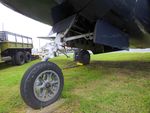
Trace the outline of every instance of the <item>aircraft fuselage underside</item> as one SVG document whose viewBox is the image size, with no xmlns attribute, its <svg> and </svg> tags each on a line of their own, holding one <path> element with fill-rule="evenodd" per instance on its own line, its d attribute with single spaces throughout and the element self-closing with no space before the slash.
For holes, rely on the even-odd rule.
<svg viewBox="0 0 150 113">
<path fill-rule="evenodd" d="M 84 49 L 88 49 L 93 51 L 93 53 L 97 53 L 113 51 L 127 49 L 129 48 L 129 40 L 133 39 L 140 40 L 139 42 L 142 43 L 144 38 L 144 34 L 150 33 L 150 0 L 45 0 L 41 1 L 31 0 L 30 1 L 24 0 L 0 0 L 0 1 L 8 6 L 13 9 L 25 15 L 37 20 L 53 26 L 51 33 L 56 33 L 62 35 L 61 40 L 66 43 L 67 46 L 72 47 Z M 150 42 L 150 37 L 146 38 L 146 42 Z"/>
<path fill-rule="evenodd" d="M 86 0 L 88 1 L 82 0 L 69 0 L 59 5 L 52 9 L 52 17 L 54 17 L 54 25 L 51 33 L 65 33 L 63 39 L 62 37 L 62 41 L 66 41 L 67 46 L 71 47 L 75 47 L 79 48 L 92 50 L 94 54 L 98 53 L 105 52 L 128 49 L 129 47 L 129 40 L 132 36 L 132 38 L 142 39 L 143 35 L 145 32 L 149 33 L 150 31 L 150 4 L 148 0 L 117 0 L 119 1 L 113 0 Z M 68 8 L 68 7 L 72 8 L 67 11 L 66 12 L 65 7 Z M 71 37 L 72 41 L 67 39 Z M 61 18 L 59 14 L 63 14 Z M 94 35 L 90 35 L 92 33 Z M 88 37 L 87 34 L 89 34 L 89 35 Z M 66 5 L 68 4 L 69 6 Z"/>
</svg>

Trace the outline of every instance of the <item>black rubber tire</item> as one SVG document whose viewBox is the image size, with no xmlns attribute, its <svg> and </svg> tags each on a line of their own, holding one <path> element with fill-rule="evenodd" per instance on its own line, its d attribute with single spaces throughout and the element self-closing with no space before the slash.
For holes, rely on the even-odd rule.
<svg viewBox="0 0 150 113">
<path fill-rule="evenodd" d="M 15 56 L 14 54 L 12 57 L 12 65 L 16 66 L 14 65 L 16 65 Z"/>
<path fill-rule="evenodd" d="M 78 61 L 78 54 L 80 53 L 74 52 L 73 57 L 74 61 Z"/>
<path fill-rule="evenodd" d="M 30 52 L 26 52 L 25 55 L 25 62 L 27 63 L 31 61 L 31 53 Z"/>
<path fill-rule="evenodd" d="M 29 68 L 25 73 L 22 79 L 20 88 L 20 92 L 23 99 L 25 103 L 29 106 L 34 109 L 40 109 L 49 105 L 53 103 L 58 100 L 60 96 L 63 89 L 64 84 L 64 80 L 62 72 L 60 68 L 55 64 L 51 62 L 41 62 L 39 63 L 38 63 Z M 37 77 L 41 72 L 42 72 L 46 70 L 52 70 L 57 73 L 60 79 L 60 87 L 58 92 L 55 97 L 48 101 L 44 102 L 41 101 L 36 98 L 34 94 L 34 90 L 33 89 L 34 83 Z"/>
<path fill-rule="evenodd" d="M 56 52 L 53 52 L 54 57 L 57 57 L 58 56 Z"/>
<path fill-rule="evenodd" d="M 84 65 L 86 65 L 90 63 L 90 53 L 86 50 L 81 50 L 78 54 L 76 60 Z"/>
<path fill-rule="evenodd" d="M 15 56 L 14 61 L 15 59 L 15 64 L 18 65 L 23 65 L 25 62 L 25 54 L 22 52 L 20 51 L 16 53 Z"/>
<path fill-rule="evenodd" d="M 79 61 L 79 58 L 78 60 L 79 56 L 78 58 L 79 52 L 82 50 L 80 49 L 75 49 L 74 52 L 73 57 L 74 61 Z"/>
</svg>

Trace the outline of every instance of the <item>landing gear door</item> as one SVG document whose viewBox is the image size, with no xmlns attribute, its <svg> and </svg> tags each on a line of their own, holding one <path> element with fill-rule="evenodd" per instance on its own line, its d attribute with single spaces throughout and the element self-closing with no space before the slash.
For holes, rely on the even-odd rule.
<svg viewBox="0 0 150 113">
<path fill-rule="evenodd" d="M 52 29 L 50 33 L 50 35 L 55 34 L 53 33 L 57 33 L 66 32 L 64 31 L 68 30 L 68 32 L 73 25 L 75 23 L 76 15 L 72 15 L 74 16 L 71 16 L 55 24 Z"/>
<path fill-rule="evenodd" d="M 98 20 L 96 26 L 94 36 L 94 42 L 98 44 L 105 45 L 110 47 L 115 48 L 122 50 L 128 50 L 129 44 L 129 36 L 123 32 L 119 29 L 110 24 L 106 21 L 101 20 L 103 21 Z"/>
</svg>

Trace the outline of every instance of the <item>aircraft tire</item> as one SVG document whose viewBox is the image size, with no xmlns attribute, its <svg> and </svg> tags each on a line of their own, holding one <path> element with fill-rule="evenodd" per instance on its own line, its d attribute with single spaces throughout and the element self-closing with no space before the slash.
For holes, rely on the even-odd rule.
<svg viewBox="0 0 150 113">
<path fill-rule="evenodd" d="M 90 53 L 86 50 L 82 50 L 78 53 L 77 60 L 84 65 L 86 65 L 90 63 Z"/>
<path fill-rule="evenodd" d="M 51 62 L 41 62 L 39 63 L 38 63 L 29 68 L 25 73 L 22 79 L 20 87 L 20 92 L 23 99 L 25 103 L 29 106 L 34 109 L 40 109 L 49 105 L 53 103 L 58 100 L 60 96 L 63 89 L 64 84 L 64 80 L 62 72 L 60 68 L 55 64 Z"/>
<path fill-rule="evenodd" d="M 30 52 L 26 52 L 25 55 L 25 62 L 27 63 L 31 61 L 31 53 Z"/>
<path fill-rule="evenodd" d="M 21 65 L 25 63 L 25 57 L 23 52 L 20 51 L 16 53 L 15 56 L 14 61 L 15 59 L 15 64 L 17 65 Z"/>
<path fill-rule="evenodd" d="M 79 56 L 78 58 L 79 52 L 82 50 L 80 49 L 75 49 L 74 52 L 73 57 L 74 61 L 78 61 L 78 60 Z"/>
</svg>

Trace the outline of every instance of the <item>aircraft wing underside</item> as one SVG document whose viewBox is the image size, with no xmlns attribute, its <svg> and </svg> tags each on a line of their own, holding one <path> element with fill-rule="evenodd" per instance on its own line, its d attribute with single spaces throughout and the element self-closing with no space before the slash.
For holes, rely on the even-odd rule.
<svg viewBox="0 0 150 113">
<path fill-rule="evenodd" d="M 34 0 L 0 0 L 3 4 L 18 12 L 31 18 L 39 21 L 53 26 L 51 33 L 63 34 L 60 40 L 65 41 L 67 46 L 79 48 L 92 50 L 94 53 L 98 53 L 119 50 L 128 49 L 130 44 L 137 47 L 150 47 L 150 39 L 149 35 L 150 31 L 150 0 L 44 0 L 40 1 Z"/>
</svg>

